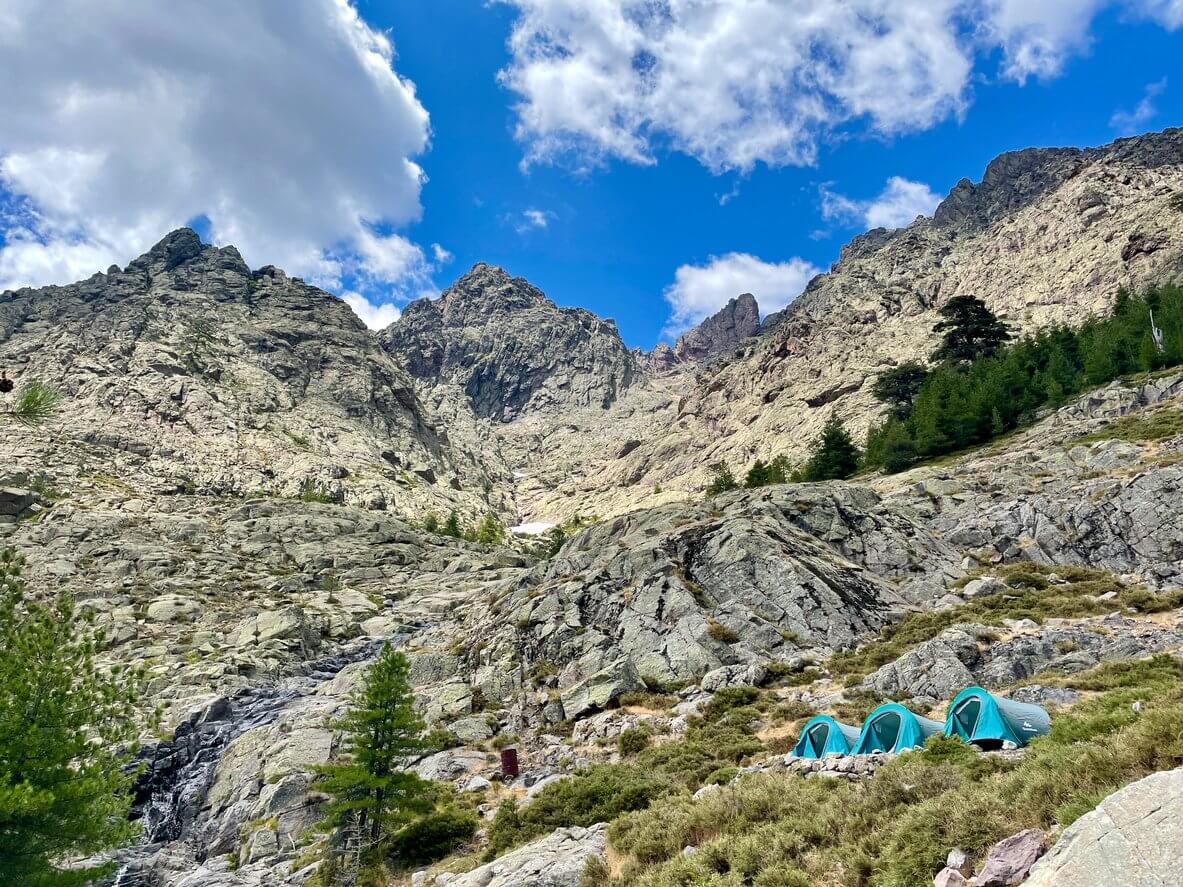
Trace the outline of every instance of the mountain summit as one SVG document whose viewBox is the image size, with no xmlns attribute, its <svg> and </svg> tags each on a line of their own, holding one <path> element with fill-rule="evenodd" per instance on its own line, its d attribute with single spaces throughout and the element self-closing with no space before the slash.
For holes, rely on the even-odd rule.
<svg viewBox="0 0 1183 887">
<path fill-rule="evenodd" d="M 609 407 L 633 381 L 636 370 L 633 358 L 621 339 L 614 322 L 583 309 L 560 307 L 522 277 L 512 277 L 500 267 L 479 263 L 443 292 L 438 300 L 422 299 L 409 304 L 400 318 L 379 334 L 384 347 L 420 381 L 453 383 L 463 390 L 477 415 L 503 422 L 528 414 L 588 406 Z"/>
</svg>

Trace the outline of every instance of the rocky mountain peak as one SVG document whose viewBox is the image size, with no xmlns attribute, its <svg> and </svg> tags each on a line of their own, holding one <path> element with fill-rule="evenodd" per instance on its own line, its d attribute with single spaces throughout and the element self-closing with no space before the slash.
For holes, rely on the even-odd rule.
<svg viewBox="0 0 1183 887">
<path fill-rule="evenodd" d="M 748 292 L 728 301 L 724 307 L 678 339 L 674 348 L 674 353 L 679 361 L 705 362 L 730 351 L 743 340 L 757 335 L 761 330 L 759 307 L 755 297 Z"/>
<path fill-rule="evenodd" d="M 379 334 L 384 346 L 416 377 L 430 384 L 452 384 L 461 387 L 479 416 L 506 422 L 528 413 L 592 406 L 608 407 L 631 383 L 636 370 L 634 358 L 621 339 L 613 320 L 600 318 L 585 309 L 560 307 L 523 277 L 513 277 L 499 266 L 478 263 L 434 300 L 422 299 L 410 304 L 397 321 Z"/>
</svg>

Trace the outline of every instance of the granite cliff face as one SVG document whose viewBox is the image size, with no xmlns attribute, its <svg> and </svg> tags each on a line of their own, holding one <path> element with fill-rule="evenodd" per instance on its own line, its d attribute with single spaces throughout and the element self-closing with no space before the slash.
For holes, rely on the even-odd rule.
<svg viewBox="0 0 1183 887">
<path fill-rule="evenodd" d="M 679 338 L 672 350 L 679 361 L 702 362 L 725 355 L 745 340 L 758 334 L 761 328 L 759 309 L 756 299 L 749 293 L 745 293 L 729 301 L 722 309 Z"/>
<path fill-rule="evenodd" d="M 610 321 L 556 306 L 530 284 L 479 264 L 436 301 L 419 301 L 376 337 L 341 302 L 271 267 L 251 272 L 234 249 L 204 246 L 192 231 L 175 231 L 140 259 L 73 285 L 0 294 L 0 364 L 13 376 L 44 379 L 66 395 L 60 415 L 40 429 L 0 422 L 0 544 L 24 554 L 31 591 L 72 594 L 107 632 L 101 662 L 143 666 L 150 700 L 164 709 L 167 738 L 145 735 L 136 811 L 146 824 L 145 841 L 121 856 L 120 887 L 252 887 L 306 884 L 317 870 L 321 805 L 312 770 L 340 752 L 331 724 L 378 644 L 388 639 L 408 652 L 419 712 L 457 744 L 414 763 L 416 773 L 478 795 L 481 815 L 593 762 L 617 760 L 615 737 L 636 726 L 675 740 L 717 690 L 792 673 L 785 701 L 826 707 L 877 691 L 935 705 L 970 680 L 998 689 L 1050 668 L 1066 674 L 1097 662 L 1181 650 L 1183 614 L 1169 595 L 1183 587 L 1183 373 L 1176 369 L 1092 391 L 995 445 L 899 475 L 701 496 L 702 467 L 719 458 L 739 467 L 757 456 L 800 452 L 834 409 L 860 430 L 878 414 L 869 383 L 887 365 L 928 353 L 934 310 L 954 293 L 975 292 L 1026 330 L 1105 308 L 1119 285 L 1143 286 L 1183 271 L 1183 215 L 1170 205 L 1183 190 L 1183 131 L 1173 130 L 1091 150 L 1018 151 L 993 161 L 980 184 L 961 182 L 931 220 L 858 237 L 795 305 L 761 327 L 754 297 L 741 296 L 661 355 L 630 355 Z M 1175 608 L 1162 613 L 1109 612 L 1102 596 L 1092 616 L 1002 627 L 958 623 L 875 668 L 849 691 L 826 671 L 832 654 L 855 646 L 906 611 L 949 608 L 1010 587 L 989 572 L 1018 563 L 1103 569 Z M 466 875 L 438 871 L 413 883 L 529 885 L 544 877 L 576 887 L 583 857 L 605 854 L 604 829 L 560 830 Z M 547 521 L 590 512 L 602 517 L 544 560 L 524 546 L 484 546 L 426 532 L 421 517 L 449 509 Z M 518 746 L 524 774 L 510 786 L 493 779 L 496 742 Z M 681 686 L 667 711 L 621 708 L 623 694 Z M 1143 423 L 1106 435 L 1132 416 Z"/>
<path fill-rule="evenodd" d="M 956 294 L 975 294 L 1022 331 L 1078 320 L 1109 308 L 1120 286 L 1138 289 L 1183 274 L 1183 215 L 1171 201 L 1183 192 L 1183 129 L 1170 129 L 1091 149 L 1031 149 L 1003 155 L 990 164 L 980 183 L 960 182 L 932 217 L 895 231 L 874 230 L 851 241 L 830 271 L 813 279 L 801 297 L 732 357 L 705 366 L 688 382 L 666 424 L 613 461 L 588 458 L 592 469 L 579 478 L 578 491 L 589 495 L 600 515 L 626 510 L 656 487 L 695 495 L 704 485 L 707 465 L 723 460 L 738 469 L 780 453 L 799 459 L 835 410 L 860 434 L 883 413 L 870 391 L 876 375 L 897 363 L 930 353 L 936 341 L 932 331 L 938 308 Z M 563 488 L 530 506 L 549 513 L 561 513 L 570 488 Z"/>
<path fill-rule="evenodd" d="M 429 384 L 448 383 L 460 387 L 478 416 L 503 421 L 534 413 L 554 413 L 587 406 L 607 408 L 633 383 L 636 372 L 633 357 L 618 335 L 615 324 L 581 309 L 559 307 L 523 278 L 511 278 L 503 269 L 480 263 L 443 292 L 438 300 L 423 299 L 409 304 L 399 319 L 380 334 L 383 347 L 415 377 Z"/>
<path fill-rule="evenodd" d="M 70 286 L 20 290 L 0 296 L 0 362 L 12 376 L 41 379 L 61 392 L 67 404 L 54 431 L 80 444 L 133 457 L 154 485 L 214 495 L 310 495 L 412 514 L 434 504 L 478 510 L 489 506 L 485 489 L 500 479 L 493 451 L 452 445 L 447 431 L 419 399 L 406 372 L 387 355 L 345 303 L 272 267 L 251 271 L 234 248 L 203 245 L 195 233 L 184 228 L 169 235 L 139 259 Z"/>
</svg>

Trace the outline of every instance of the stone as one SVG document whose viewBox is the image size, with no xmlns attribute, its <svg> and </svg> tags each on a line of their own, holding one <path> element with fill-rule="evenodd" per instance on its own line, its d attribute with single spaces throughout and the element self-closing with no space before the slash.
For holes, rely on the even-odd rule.
<svg viewBox="0 0 1183 887">
<path fill-rule="evenodd" d="M 154 622 L 173 622 L 190 621 L 200 612 L 201 606 L 194 601 L 175 595 L 165 595 L 151 602 L 147 608 L 146 615 L 148 620 Z"/>
<path fill-rule="evenodd" d="M 447 725 L 447 729 L 464 744 L 472 744 L 484 741 L 492 737 L 495 732 L 484 717 L 467 717 L 452 722 Z"/>
<path fill-rule="evenodd" d="M 472 777 L 464 784 L 463 789 L 464 792 L 472 793 L 484 791 L 491 788 L 492 784 L 489 780 L 478 775 Z"/>
<path fill-rule="evenodd" d="M 498 267 L 479 262 L 436 299 L 420 299 L 406 306 L 400 317 L 380 334 L 381 342 L 415 377 L 433 382 L 445 381 L 463 390 L 477 416 L 507 422 L 521 415 L 590 406 L 606 408 L 630 386 L 637 372 L 634 358 L 621 339 L 613 321 L 599 318 L 584 309 L 559 307 L 523 278 L 514 278 Z"/>
<path fill-rule="evenodd" d="M 576 827 L 559 829 L 549 835 L 464 874 L 458 875 L 446 882 L 449 887 L 580 887 L 582 875 L 588 859 L 593 856 L 604 858 L 606 851 L 606 825 L 598 824 L 587 828 Z M 443 884 L 437 876 L 436 883 Z"/>
<path fill-rule="evenodd" d="M 1022 883 L 1034 863 L 1044 852 L 1043 843 L 1046 836 L 1040 829 L 1027 829 L 996 843 L 988 853 L 981 869 L 969 883 L 975 887 L 1008 887 Z"/>
<path fill-rule="evenodd" d="M 1177 883 L 1180 861 L 1183 857 L 1183 768 L 1152 774 L 1129 785 L 1106 798 L 1091 812 L 1078 819 L 1063 832 L 1053 847 L 1032 868 L 1024 887 L 1139 887 Z"/>
<path fill-rule="evenodd" d="M 939 872 L 933 879 L 933 887 L 964 887 L 968 883 L 963 875 L 958 869 L 951 867 L 946 867 Z"/>
<path fill-rule="evenodd" d="M 566 717 L 576 719 L 592 711 L 602 709 L 618 699 L 622 694 L 640 689 L 643 685 L 632 662 L 622 659 L 562 692 L 561 698 Z"/>
<path fill-rule="evenodd" d="M 1000 593 L 1006 589 L 1005 583 L 994 577 L 983 577 L 969 581 L 961 590 L 961 595 L 968 599 Z"/>
</svg>

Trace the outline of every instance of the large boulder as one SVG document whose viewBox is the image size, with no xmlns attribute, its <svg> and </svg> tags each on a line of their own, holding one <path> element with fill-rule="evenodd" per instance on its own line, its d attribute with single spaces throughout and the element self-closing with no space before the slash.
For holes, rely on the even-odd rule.
<svg viewBox="0 0 1183 887">
<path fill-rule="evenodd" d="M 587 828 L 576 827 L 557 830 L 547 837 L 527 845 L 492 862 L 459 876 L 439 875 L 427 884 L 450 887 L 580 887 L 582 875 L 588 858 L 592 856 L 604 857 L 606 850 L 606 824 L 598 824 Z"/>
<path fill-rule="evenodd" d="M 1180 862 L 1183 858 L 1183 772 L 1182 768 L 1153 774 L 1110 795 L 1096 809 L 1082 817 L 1065 830 L 1053 848 L 1032 869 L 1024 887 L 1153 887 L 1180 883 Z"/>
</svg>

